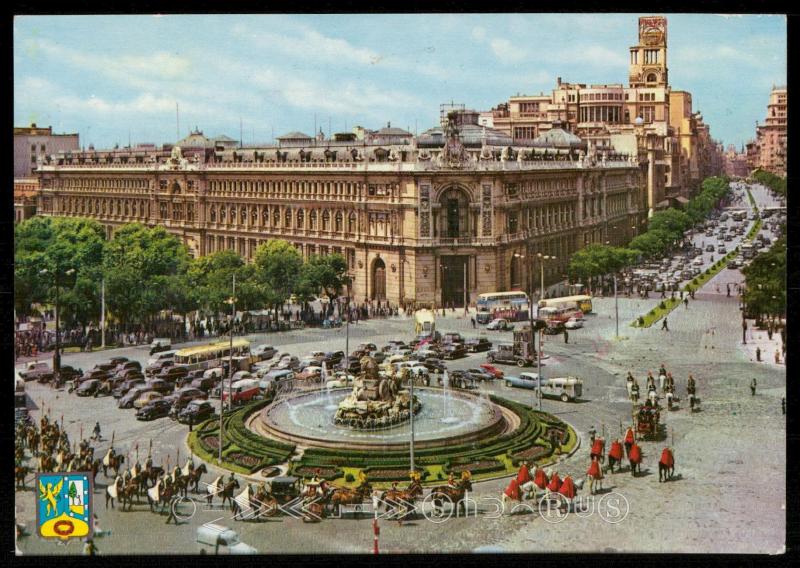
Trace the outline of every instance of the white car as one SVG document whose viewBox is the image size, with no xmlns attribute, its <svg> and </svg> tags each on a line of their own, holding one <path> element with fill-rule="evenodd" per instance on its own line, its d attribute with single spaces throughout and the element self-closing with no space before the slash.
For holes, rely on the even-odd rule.
<svg viewBox="0 0 800 568">
<path fill-rule="evenodd" d="M 568 321 L 566 322 L 565 323 L 565 328 L 568 329 L 578 329 L 583 327 L 583 322 L 580 320 L 574 317 L 570 317 Z"/>
<path fill-rule="evenodd" d="M 351 375 L 343 373 L 336 373 L 333 378 L 326 382 L 326 388 L 343 388 L 352 386 L 353 380 L 354 382 L 354 377 Z"/>
</svg>

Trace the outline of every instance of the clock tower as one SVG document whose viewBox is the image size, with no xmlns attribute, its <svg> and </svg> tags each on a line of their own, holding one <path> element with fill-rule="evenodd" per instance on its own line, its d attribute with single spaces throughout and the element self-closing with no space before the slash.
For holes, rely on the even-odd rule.
<svg viewBox="0 0 800 568">
<path fill-rule="evenodd" d="M 639 17 L 639 28 L 638 45 L 630 47 L 629 84 L 631 88 L 642 87 L 668 87 L 667 50 L 667 19 L 662 16 Z"/>
</svg>

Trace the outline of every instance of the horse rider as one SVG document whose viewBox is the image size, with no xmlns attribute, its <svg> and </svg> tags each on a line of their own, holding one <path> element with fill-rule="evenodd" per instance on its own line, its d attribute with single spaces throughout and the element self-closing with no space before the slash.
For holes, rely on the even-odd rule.
<svg viewBox="0 0 800 568">
<path fill-rule="evenodd" d="M 668 409 L 672 410 L 674 394 L 673 389 L 673 388 L 667 385 L 666 396 Z"/>
<path fill-rule="evenodd" d="M 666 384 L 668 389 L 674 392 L 674 379 L 671 373 L 672 372 L 667 372 L 666 379 Z"/>
<path fill-rule="evenodd" d="M 692 395 L 696 395 L 696 382 L 692 375 L 690 373 L 688 378 L 687 385 L 687 393 Z"/>
<path fill-rule="evenodd" d="M 656 390 L 655 385 L 654 385 L 649 389 L 648 394 L 648 401 L 650 402 L 652 407 L 657 407 L 658 405 L 657 401 L 658 401 L 657 391 Z"/>
<path fill-rule="evenodd" d="M 639 398 L 639 386 L 635 379 L 631 389 L 631 396 L 634 402 L 638 402 Z"/>
<path fill-rule="evenodd" d="M 628 427 L 624 440 L 625 449 L 626 451 L 626 455 L 630 455 L 630 450 L 635 441 L 635 437 L 634 432 L 632 427 Z"/>
<path fill-rule="evenodd" d="M 151 470 L 153 466 L 153 462 L 152 457 L 151 455 L 148 455 L 145 461 L 145 468 L 146 472 Z"/>
<path fill-rule="evenodd" d="M 448 486 L 452 488 L 456 488 L 457 486 L 455 476 L 453 472 L 451 471 L 448 476 Z"/>
<path fill-rule="evenodd" d="M 653 376 L 651 371 L 648 371 L 647 381 L 646 386 L 647 390 L 655 389 L 655 379 Z"/>
<path fill-rule="evenodd" d="M 594 426 L 590 426 L 592 427 L 588 430 L 588 432 L 590 439 L 590 445 L 594 445 L 595 440 L 597 432 Z"/>
<path fill-rule="evenodd" d="M 626 380 L 626 385 L 629 397 L 633 396 L 632 395 L 632 387 L 635 381 L 635 379 L 630 371 L 629 370 Z"/>
<path fill-rule="evenodd" d="M 599 460 L 596 456 L 592 456 L 592 460 L 590 465 L 587 471 L 588 476 L 592 477 L 595 482 L 599 482 L 603 479 L 602 468 L 600 464 Z"/>
<path fill-rule="evenodd" d="M 665 392 L 666 370 L 663 363 L 662 363 L 660 368 L 659 371 L 659 388 L 662 393 Z"/>
<path fill-rule="evenodd" d="M 96 422 L 96 423 L 93 430 L 93 435 L 91 439 L 100 441 L 101 437 L 101 431 L 100 427 L 99 422 Z"/>
</svg>

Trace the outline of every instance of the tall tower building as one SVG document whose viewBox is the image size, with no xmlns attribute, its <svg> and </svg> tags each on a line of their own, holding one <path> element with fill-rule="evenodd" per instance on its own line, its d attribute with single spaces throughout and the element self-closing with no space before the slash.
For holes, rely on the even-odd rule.
<svg viewBox="0 0 800 568">
<path fill-rule="evenodd" d="M 667 19 L 662 16 L 639 17 L 639 30 L 638 45 L 630 47 L 629 83 L 631 88 L 644 87 L 668 87 L 667 50 Z"/>
</svg>

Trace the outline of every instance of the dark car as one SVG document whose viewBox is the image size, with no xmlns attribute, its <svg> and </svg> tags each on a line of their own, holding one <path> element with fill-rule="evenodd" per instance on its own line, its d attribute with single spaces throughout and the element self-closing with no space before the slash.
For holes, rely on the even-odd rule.
<svg viewBox="0 0 800 568">
<path fill-rule="evenodd" d="M 446 333 L 442 336 L 441 343 L 444 344 L 464 343 L 464 339 L 461 334 L 456 332 Z"/>
<path fill-rule="evenodd" d="M 124 369 L 116 373 L 113 377 L 125 380 L 135 378 L 145 378 L 141 370 L 134 369 Z"/>
<path fill-rule="evenodd" d="M 92 379 L 105 380 L 111 376 L 111 375 L 107 370 L 93 369 L 88 371 L 81 376 L 74 379 L 80 383 Z"/>
<path fill-rule="evenodd" d="M 115 376 L 109 378 L 102 382 L 97 395 L 111 395 L 114 391 L 116 389 L 124 383 L 124 379 L 120 377 Z"/>
<path fill-rule="evenodd" d="M 368 352 L 377 350 L 377 346 L 373 343 L 362 343 L 357 346 L 357 350 L 362 350 L 360 351 Z"/>
<path fill-rule="evenodd" d="M 126 361 L 119 364 L 115 369 L 117 373 L 127 370 L 136 370 L 141 371 L 142 369 L 141 363 L 138 361 Z"/>
<path fill-rule="evenodd" d="M 428 358 L 421 362 L 423 366 L 427 368 L 430 372 L 437 372 L 443 373 L 447 369 L 446 364 L 442 361 L 438 359 L 434 358 Z"/>
<path fill-rule="evenodd" d="M 76 389 L 75 393 L 79 396 L 91 396 L 95 394 L 98 390 L 101 384 L 101 381 L 97 379 L 90 379 L 81 383 L 81 385 Z"/>
<path fill-rule="evenodd" d="M 386 353 L 397 349 L 407 347 L 406 343 L 401 340 L 393 340 L 388 342 L 388 344 L 382 348 L 382 352 Z"/>
<path fill-rule="evenodd" d="M 156 378 L 148 381 L 146 384 L 149 390 L 153 390 L 160 393 L 164 395 L 169 394 L 173 392 L 174 388 L 173 384 L 167 380 L 160 378 Z"/>
<path fill-rule="evenodd" d="M 186 407 L 181 411 L 179 413 L 177 418 L 178 422 L 186 424 L 196 424 L 204 420 L 213 416 L 215 411 L 211 402 L 206 400 L 197 400 L 197 399 L 188 403 Z"/>
<path fill-rule="evenodd" d="M 339 363 L 343 360 L 345 355 L 343 351 L 337 351 L 333 352 L 326 352 L 323 361 L 330 367 Z"/>
<path fill-rule="evenodd" d="M 99 363 L 94 366 L 92 370 L 111 371 L 115 370 L 118 364 L 113 362 L 109 362 L 105 363 Z"/>
<path fill-rule="evenodd" d="M 139 376 L 130 378 L 124 380 L 121 385 L 120 385 L 113 390 L 112 395 L 115 398 L 120 398 L 127 394 L 131 389 L 135 387 L 144 385 L 145 381 L 144 377 L 137 377 Z"/>
<path fill-rule="evenodd" d="M 181 409 L 192 400 L 199 399 L 206 399 L 208 394 L 199 389 L 190 386 L 179 389 L 163 399 L 170 401 L 173 405 L 177 405 Z"/>
<path fill-rule="evenodd" d="M 339 366 L 338 364 L 337 369 L 345 370 L 351 374 L 357 374 L 361 372 L 361 365 L 359 359 L 349 358 L 347 367 L 345 369 L 345 364 L 344 360 Z"/>
<path fill-rule="evenodd" d="M 349 357 L 352 360 L 359 360 L 363 357 L 369 354 L 369 352 L 365 350 L 361 349 L 357 349 L 352 352 L 351 353 Z"/>
<path fill-rule="evenodd" d="M 466 340 L 465 346 L 469 352 L 479 352 L 486 351 L 490 350 L 492 346 L 492 342 L 486 338 L 480 337 L 482 338 L 475 338 Z"/>
<path fill-rule="evenodd" d="M 464 345 L 459 343 L 452 343 L 454 344 L 445 345 L 442 350 L 442 357 L 445 359 L 454 359 L 463 357 L 467 356 L 467 351 Z"/>
<path fill-rule="evenodd" d="M 218 383 L 218 378 L 211 376 L 209 377 L 202 377 L 191 380 L 190 386 L 197 389 L 201 390 L 207 393 Z"/>
<path fill-rule="evenodd" d="M 116 357 L 112 357 L 109 361 L 109 364 L 113 364 L 116 367 L 122 364 L 130 361 L 127 357 L 121 356 L 114 356 Z"/>
<path fill-rule="evenodd" d="M 184 366 L 179 366 L 173 365 L 173 366 L 165 368 L 155 375 L 156 378 L 163 379 L 172 383 L 173 383 L 179 379 L 188 376 L 188 369 Z"/>
<path fill-rule="evenodd" d="M 155 400 L 145 405 L 136 411 L 136 418 L 139 420 L 151 420 L 168 416 L 171 408 L 171 404 L 162 398 L 158 400 Z"/>
<path fill-rule="evenodd" d="M 384 351 L 375 350 L 368 355 L 374 359 L 376 363 L 380 364 L 381 363 L 385 360 L 387 355 Z"/>
<path fill-rule="evenodd" d="M 175 365 L 174 359 L 163 359 L 151 365 L 148 365 L 145 370 L 145 374 L 156 374 L 160 372 L 164 369 Z"/>
<path fill-rule="evenodd" d="M 465 376 L 466 376 L 473 380 L 482 382 L 486 381 L 490 382 L 494 380 L 494 375 L 483 369 L 479 368 L 472 368 L 464 371 Z"/>
</svg>

